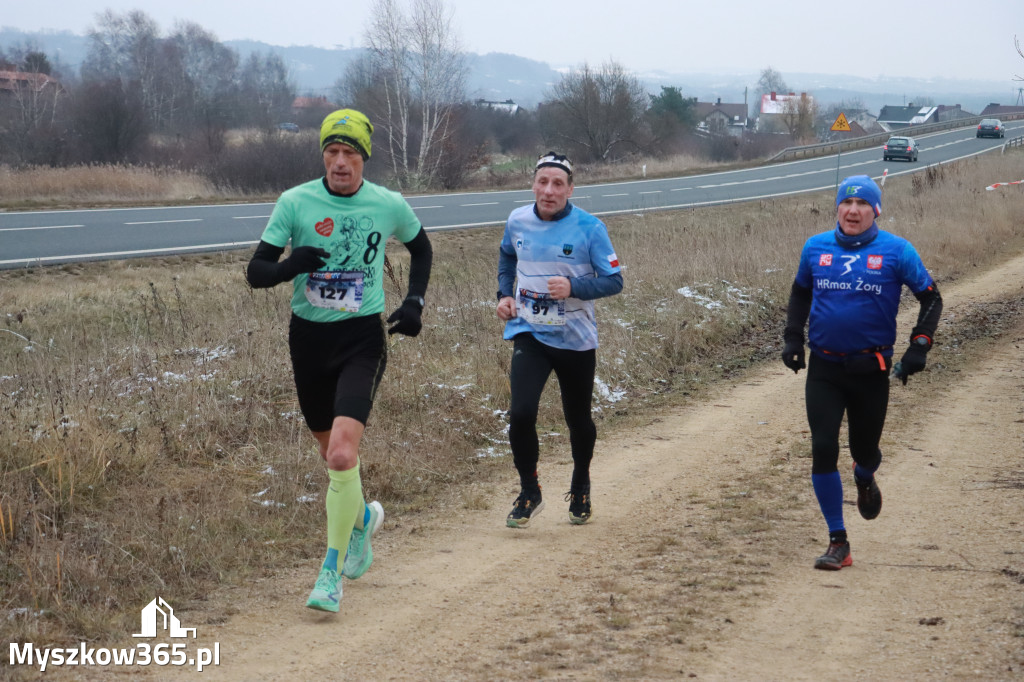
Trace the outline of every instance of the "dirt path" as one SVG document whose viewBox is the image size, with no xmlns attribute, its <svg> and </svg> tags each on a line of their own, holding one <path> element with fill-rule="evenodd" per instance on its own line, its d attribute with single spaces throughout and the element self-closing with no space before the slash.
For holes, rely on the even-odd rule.
<svg viewBox="0 0 1024 682">
<path fill-rule="evenodd" d="M 1024 325 L 1017 324 L 994 343 L 982 340 L 961 349 L 972 357 L 956 371 L 934 371 L 912 379 L 909 387 L 895 385 L 879 480 L 886 501 L 879 520 L 863 522 L 852 505 L 852 478 L 845 475 L 848 523 L 855 564 L 835 574 L 810 568 L 828 538 L 811 492 L 802 375 L 798 378 L 774 362 L 720 388 L 699 404 L 664 412 L 621 434 L 602 433 L 593 469 L 595 521 L 586 527 L 569 526 L 562 497 L 569 481 L 568 459 L 541 453 L 547 508 L 528 530 L 505 529 L 503 519 L 515 494 L 511 469 L 505 482 L 483 490 L 491 509 L 467 509 L 457 492 L 432 516 L 387 523 L 375 544 L 376 564 L 362 580 L 346 583 L 340 615 L 322 615 L 303 608 L 315 566 L 235 590 L 229 596 L 238 611 L 224 622 L 200 613 L 181 614 L 200 629 L 200 645 L 220 642 L 221 664 L 202 673 L 205 679 L 256 680 L 303 679 L 390 680 L 596 679 L 821 680 L 1024 679 Z M 944 286 L 947 320 L 991 299 L 1024 298 L 1024 257 L 975 279 Z M 930 361 L 942 363 L 942 348 Z"/>
</svg>

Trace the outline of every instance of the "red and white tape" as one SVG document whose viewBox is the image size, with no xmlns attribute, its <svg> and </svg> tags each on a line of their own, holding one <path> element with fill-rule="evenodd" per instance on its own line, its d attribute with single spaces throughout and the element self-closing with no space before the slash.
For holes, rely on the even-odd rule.
<svg viewBox="0 0 1024 682">
<path fill-rule="evenodd" d="M 986 191 L 991 191 L 999 187 L 1013 185 L 1024 184 L 1024 180 L 1019 180 L 1021 181 L 1016 181 L 1004 183 L 996 183 L 986 187 Z"/>
</svg>

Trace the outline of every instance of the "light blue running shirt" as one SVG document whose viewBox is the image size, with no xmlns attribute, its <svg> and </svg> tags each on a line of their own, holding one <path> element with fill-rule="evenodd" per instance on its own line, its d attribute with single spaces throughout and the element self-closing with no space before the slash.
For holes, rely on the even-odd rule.
<svg viewBox="0 0 1024 682">
<path fill-rule="evenodd" d="M 559 301 L 551 300 L 546 282 L 552 276 L 563 276 L 573 280 L 616 275 L 622 271 L 605 226 L 599 219 L 573 205 L 565 217 L 555 221 L 543 221 L 534 213 L 534 205 L 530 204 L 516 209 L 509 216 L 500 247 L 503 257 L 515 261 L 515 286 L 506 288 L 505 276 L 511 279 L 508 273 L 498 272 L 503 292 L 514 291 L 518 315 L 506 322 L 503 338 L 507 340 L 523 332 L 530 332 L 542 343 L 557 348 L 582 351 L 597 348 L 598 342 L 593 301 L 572 297 Z M 573 293 L 577 294 L 583 283 L 573 282 Z"/>
</svg>

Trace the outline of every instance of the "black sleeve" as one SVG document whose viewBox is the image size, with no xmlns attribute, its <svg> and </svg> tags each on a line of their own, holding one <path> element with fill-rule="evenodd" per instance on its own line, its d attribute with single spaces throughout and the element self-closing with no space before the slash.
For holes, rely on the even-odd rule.
<svg viewBox="0 0 1024 682">
<path fill-rule="evenodd" d="M 798 285 L 794 280 L 792 287 L 787 309 L 787 317 L 784 335 L 785 340 L 795 340 L 802 343 L 804 339 L 804 328 L 808 318 L 812 301 L 812 289 Z"/>
<path fill-rule="evenodd" d="M 425 297 L 432 267 L 432 247 L 425 231 L 422 227 L 414 238 L 405 244 L 410 254 L 410 262 L 409 283 L 407 297 Z"/>
<path fill-rule="evenodd" d="M 281 275 L 278 260 L 284 252 L 284 248 L 273 245 L 261 240 L 247 267 L 247 279 L 252 288 L 267 288 L 272 287 L 284 281 Z"/>
<path fill-rule="evenodd" d="M 928 338 L 929 344 L 933 341 L 943 308 L 943 302 L 937 287 L 933 282 L 932 286 L 914 295 L 920 303 L 920 309 L 917 322 L 911 333 L 911 340 L 922 335 Z"/>
</svg>

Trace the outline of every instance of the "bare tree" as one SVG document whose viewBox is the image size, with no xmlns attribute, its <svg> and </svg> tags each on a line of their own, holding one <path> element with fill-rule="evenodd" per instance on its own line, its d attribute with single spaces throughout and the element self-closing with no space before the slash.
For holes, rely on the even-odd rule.
<svg viewBox="0 0 1024 682">
<path fill-rule="evenodd" d="M 176 47 L 180 60 L 179 64 L 187 91 L 186 102 L 189 122 L 203 132 L 208 151 L 219 152 L 223 147 L 225 135 L 232 115 L 235 98 L 235 78 L 238 65 L 238 54 L 219 42 L 214 35 L 199 25 L 192 22 L 183 22 L 178 24 L 169 41 Z"/>
<path fill-rule="evenodd" d="M 783 103 L 781 118 L 793 140 L 803 142 L 813 141 L 815 137 L 814 124 L 818 114 L 818 106 L 814 99 L 803 92 L 799 97 L 788 97 Z"/>
<path fill-rule="evenodd" d="M 74 122 L 80 148 L 76 151 L 84 162 L 134 162 L 148 132 L 145 111 L 139 90 L 124 90 L 120 82 L 115 79 L 104 81 L 90 80 L 76 93 Z"/>
<path fill-rule="evenodd" d="M 265 54 L 251 53 L 242 67 L 239 76 L 240 86 L 239 99 L 250 113 L 245 122 L 254 122 L 261 126 L 269 128 L 273 123 L 283 121 L 295 97 L 296 89 L 290 78 L 287 67 L 280 56 L 272 53 Z"/>
<path fill-rule="evenodd" d="M 1020 43 L 1016 35 L 1014 37 L 1014 42 L 1015 48 L 1018 54 L 1024 59 L 1024 48 L 1022 48 Z M 1024 81 L 1024 77 L 1016 74 L 1015 79 L 1019 81 Z"/>
<path fill-rule="evenodd" d="M 648 96 L 638 78 L 612 60 L 595 71 L 588 64 L 565 75 L 553 88 L 549 98 L 539 109 L 541 129 L 546 141 L 563 149 L 581 161 L 607 161 L 638 145 L 639 134 L 644 130 L 644 118 Z"/>
<path fill-rule="evenodd" d="M 452 26 L 452 12 L 442 0 L 412 0 L 411 13 L 406 14 L 397 0 L 376 0 L 367 36 L 371 59 L 369 66 L 374 86 L 364 92 L 376 91 L 368 100 L 371 105 L 367 112 L 385 135 L 385 147 L 395 178 L 401 187 L 418 188 L 434 185 L 444 147 L 452 133 L 452 112 L 463 100 L 467 68 L 459 41 Z M 353 76 L 352 82 L 366 84 L 366 63 L 357 66 L 365 72 Z"/>
<path fill-rule="evenodd" d="M 757 107 L 757 113 L 760 113 L 760 109 L 762 97 L 773 92 L 783 94 L 788 93 L 789 89 L 781 73 L 770 66 L 761 71 L 756 88 L 756 97 L 753 106 Z"/>
<path fill-rule="evenodd" d="M 109 83 L 117 81 L 126 97 L 129 90 L 133 90 L 132 99 L 138 99 L 152 122 L 158 123 L 164 120 L 167 112 L 160 107 L 164 96 L 160 91 L 159 83 L 166 67 L 161 58 L 161 41 L 157 24 L 142 11 L 134 10 L 122 15 L 108 9 L 98 17 L 97 26 L 88 30 L 89 48 L 81 69 L 83 81 L 104 84 L 104 89 L 109 96 Z"/>
<path fill-rule="evenodd" d="M 757 83 L 757 89 L 759 94 L 767 94 L 771 92 L 784 93 L 788 91 L 788 87 L 781 73 L 770 66 L 761 71 L 759 79 Z"/>
</svg>

